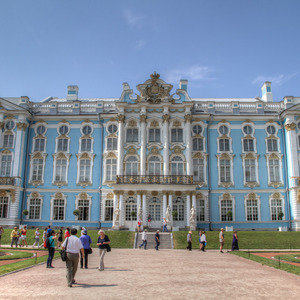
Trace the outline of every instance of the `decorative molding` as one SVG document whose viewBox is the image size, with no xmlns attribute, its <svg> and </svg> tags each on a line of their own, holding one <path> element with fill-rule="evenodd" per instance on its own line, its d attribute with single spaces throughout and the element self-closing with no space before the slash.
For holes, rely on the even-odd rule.
<svg viewBox="0 0 300 300">
<path fill-rule="evenodd" d="M 145 121 L 146 123 L 147 116 L 143 114 L 141 115 L 140 116 L 140 121 L 144 123 Z"/>
<path fill-rule="evenodd" d="M 120 114 L 116 117 L 118 118 L 118 122 L 120 123 L 124 123 L 125 119 L 125 116 L 121 114 Z"/>
<path fill-rule="evenodd" d="M 170 115 L 169 114 L 165 114 L 161 117 L 163 118 L 163 122 L 169 122 L 170 118 Z"/>
<path fill-rule="evenodd" d="M 191 123 L 192 122 L 192 118 L 191 114 L 188 114 L 184 116 L 185 120 L 185 122 Z"/>
<path fill-rule="evenodd" d="M 284 126 L 287 131 L 292 131 L 296 129 L 296 124 L 294 123 L 289 123 L 291 124 L 287 124 Z"/>
</svg>

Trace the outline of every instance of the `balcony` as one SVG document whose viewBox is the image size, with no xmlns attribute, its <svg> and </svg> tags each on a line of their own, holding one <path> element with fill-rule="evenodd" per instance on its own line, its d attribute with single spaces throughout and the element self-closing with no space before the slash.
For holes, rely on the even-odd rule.
<svg viewBox="0 0 300 300">
<path fill-rule="evenodd" d="M 152 184 L 173 185 L 188 185 L 186 184 L 192 185 L 193 183 L 193 176 L 185 175 L 166 175 L 168 176 L 160 175 L 128 175 L 122 175 L 116 177 L 116 183 L 119 184 Z"/>
<path fill-rule="evenodd" d="M 16 178 L 12 177 L 0 177 L 0 185 L 9 185 L 14 186 L 14 179 Z"/>
</svg>

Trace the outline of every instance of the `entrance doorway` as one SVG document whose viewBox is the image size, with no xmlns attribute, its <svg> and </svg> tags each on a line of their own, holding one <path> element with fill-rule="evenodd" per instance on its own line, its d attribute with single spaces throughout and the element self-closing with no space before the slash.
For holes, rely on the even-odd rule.
<svg viewBox="0 0 300 300">
<path fill-rule="evenodd" d="M 148 209 L 148 215 L 152 216 L 151 217 L 151 227 L 154 228 L 160 228 L 162 225 L 162 212 L 161 201 L 159 198 L 155 197 L 154 197 L 149 200 Z"/>
</svg>

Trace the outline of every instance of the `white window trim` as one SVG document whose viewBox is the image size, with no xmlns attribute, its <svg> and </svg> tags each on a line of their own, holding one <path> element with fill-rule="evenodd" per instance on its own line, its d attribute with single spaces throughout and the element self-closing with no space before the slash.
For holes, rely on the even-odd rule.
<svg viewBox="0 0 300 300">
<path fill-rule="evenodd" d="M 159 164 L 160 162 L 160 175 L 163 175 L 163 157 L 159 154 L 161 153 L 156 153 L 158 154 L 152 154 L 148 155 L 147 160 L 147 168 L 146 172 L 148 176 L 149 174 L 149 164 L 150 158 L 154 157 L 158 157 L 160 159 Z"/>
<path fill-rule="evenodd" d="M 245 221 L 248 222 L 257 222 L 261 221 L 261 200 L 259 195 L 252 193 L 250 193 L 245 196 L 244 197 L 244 201 L 245 217 Z M 247 200 L 257 200 L 258 216 L 258 220 L 256 221 L 248 221 L 247 218 Z"/>
<path fill-rule="evenodd" d="M 243 168 L 243 176 L 244 186 L 250 187 L 252 188 L 260 185 L 259 179 L 258 168 L 258 161 L 259 155 L 251 152 L 246 153 L 248 154 L 243 154 L 241 155 Z M 255 173 L 256 177 L 254 182 L 246 182 L 245 169 L 246 171 L 245 160 L 250 159 L 255 161 Z"/>
<path fill-rule="evenodd" d="M 44 183 L 44 177 L 46 161 L 46 158 L 48 154 L 41 152 L 37 152 L 29 154 L 30 158 L 30 173 L 29 178 L 30 178 L 29 182 L 30 184 L 39 185 L 43 185 Z M 33 159 L 42 159 L 43 161 L 42 178 L 41 180 L 33 180 Z M 39 156 L 41 157 L 36 157 Z"/>
<path fill-rule="evenodd" d="M 102 194 L 101 207 L 101 220 L 103 220 L 103 223 L 113 223 L 114 215 L 114 213 L 112 218 L 113 219 L 109 221 L 105 221 L 105 207 L 106 209 L 105 201 L 108 200 L 112 200 L 113 202 L 113 210 L 115 210 L 115 197 L 111 191 L 105 192 L 107 193 Z"/>
<path fill-rule="evenodd" d="M 38 219 L 29 219 L 29 214 L 26 217 L 27 220 L 41 220 L 42 218 L 42 212 L 44 196 L 37 192 L 34 192 L 30 194 L 27 197 L 27 209 L 29 213 L 30 210 L 30 200 L 33 199 L 39 199 L 41 200 L 40 207 L 40 215 Z M 36 195 L 34 194 L 37 193 Z"/>
<path fill-rule="evenodd" d="M 60 222 L 65 221 L 66 215 L 67 200 L 67 196 L 62 193 L 58 193 L 60 192 L 56 193 L 56 194 L 51 196 L 50 205 L 51 210 L 50 213 L 50 219 L 51 221 Z M 64 216 L 63 220 L 53 220 L 53 216 L 54 202 L 55 199 L 63 199 L 64 201 Z M 62 194 L 60 195 L 57 194 Z"/>
<path fill-rule="evenodd" d="M 77 195 L 76 194 L 75 201 L 75 209 L 79 209 L 78 204 L 79 200 L 88 200 L 89 202 L 89 213 L 88 220 L 80 220 L 80 222 L 89 222 L 91 219 L 91 212 L 92 200 L 92 196 L 90 196 L 86 193 L 81 193 Z M 75 216 L 75 220 L 78 221 L 78 216 Z"/>
<path fill-rule="evenodd" d="M 52 184 L 55 185 L 68 185 L 68 171 L 70 160 L 71 154 L 67 154 L 63 152 L 59 152 L 59 153 L 52 154 L 53 158 L 53 173 Z M 57 181 L 55 180 L 56 172 L 56 162 L 58 159 L 62 159 L 63 158 L 67 160 L 66 173 L 66 181 L 64 182 Z"/>
<path fill-rule="evenodd" d="M 113 134 L 117 135 L 119 127 L 117 122 L 108 122 L 105 124 L 105 128 L 107 135 L 109 135 Z M 109 126 L 112 126 L 110 125 L 115 125 L 117 127 L 117 131 L 114 133 L 110 133 L 108 130 Z"/>
<path fill-rule="evenodd" d="M 281 154 L 277 154 L 274 153 L 270 154 L 265 154 L 267 166 L 268 178 L 268 186 L 279 187 L 284 185 L 283 180 L 282 170 L 283 168 L 282 161 L 283 155 Z M 277 182 L 271 182 L 270 179 L 270 170 L 269 161 L 272 159 L 278 159 L 279 161 L 279 171 L 280 180 Z"/>
<path fill-rule="evenodd" d="M 233 165 L 233 160 L 235 155 L 234 154 L 222 153 L 223 154 L 218 154 L 216 155 L 217 159 L 218 173 L 218 186 L 227 187 L 234 186 L 234 182 Z M 231 174 L 230 182 L 221 182 L 221 174 L 220 161 L 224 159 L 226 159 L 230 160 L 230 176 Z"/>
<path fill-rule="evenodd" d="M 235 222 L 235 209 L 236 211 L 235 197 L 230 194 L 227 193 L 220 196 L 219 197 L 218 206 L 219 204 L 219 218 L 220 222 L 230 223 L 231 222 Z M 232 221 L 222 221 L 221 208 L 221 201 L 224 200 L 231 200 L 232 202 Z M 225 196 L 227 197 L 224 197 Z"/>
<path fill-rule="evenodd" d="M 114 152 L 116 152 L 118 149 L 118 138 L 115 134 L 111 134 L 105 137 L 105 151 Z M 117 148 L 116 150 L 108 149 L 108 139 L 111 139 L 109 138 L 113 138 L 117 140 Z"/>
<path fill-rule="evenodd" d="M 127 154 L 124 158 L 124 172 L 123 174 L 127 176 L 136 176 L 140 175 L 140 156 L 136 154 Z M 130 156 L 131 157 L 133 156 L 137 158 L 137 162 L 138 166 L 137 167 L 138 174 L 136 175 L 126 175 L 126 168 L 127 160 Z M 117 163 L 119 163 L 118 161 Z"/>
<path fill-rule="evenodd" d="M 109 182 L 113 182 L 109 180 L 107 180 L 106 175 L 106 170 L 107 160 L 110 159 L 116 159 L 117 163 L 117 168 L 118 166 L 118 159 L 115 153 L 111 152 L 107 153 L 103 156 L 103 183 Z M 116 175 L 117 177 L 117 172 Z"/>
<path fill-rule="evenodd" d="M 79 185 L 92 185 L 93 180 L 93 170 L 94 160 L 95 154 L 89 153 L 90 152 L 85 152 L 81 154 L 76 154 L 77 158 L 77 175 L 76 184 Z M 89 182 L 81 182 L 80 179 L 80 162 L 82 159 L 86 159 L 90 160 L 91 164 L 90 165 L 90 172 L 89 176 L 90 180 Z"/>
<path fill-rule="evenodd" d="M 13 130 L 7 130 L 3 132 L 2 139 L 2 148 L 9 149 L 13 149 L 15 146 L 15 142 L 16 136 Z M 12 147 L 4 147 L 4 139 L 5 135 L 13 135 L 13 143 Z"/>
<path fill-rule="evenodd" d="M 182 159 L 183 167 L 183 174 L 182 176 L 185 176 L 187 171 L 186 170 L 186 159 L 184 155 L 182 154 L 177 154 L 175 153 L 171 155 L 169 159 L 169 175 L 171 175 L 172 171 L 172 162 L 173 158 L 178 156 L 179 157 Z M 178 175 L 180 176 L 182 175 Z"/>
<path fill-rule="evenodd" d="M 10 218 L 10 214 L 11 198 L 11 192 L 4 192 L 6 193 L 1 196 L 4 197 L 8 197 L 8 205 L 7 218 L 0 218 L 0 220 L 10 219 L 8 218 Z"/>
<path fill-rule="evenodd" d="M 47 141 L 47 137 L 43 135 L 38 135 L 34 137 L 33 138 L 33 142 L 32 153 L 39 152 L 44 153 L 48 152 L 46 151 Z M 34 151 L 35 147 L 36 139 L 43 139 L 45 140 L 44 147 L 44 151 Z"/>
<path fill-rule="evenodd" d="M 9 150 L 5 150 L 1 152 L 0 153 L 0 170 L 1 172 L 2 164 L 2 158 L 3 156 L 7 156 L 10 155 L 12 159 L 11 162 L 11 166 L 10 175 L 8 176 L 3 176 L 6 177 L 12 177 L 12 175 L 14 164 L 14 157 L 15 157 L 14 153 Z"/>
<path fill-rule="evenodd" d="M 200 200 L 204 200 L 204 212 L 205 216 L 204 217 L 204 221 L 196 221 L 199 223 L 204 222 L 208 222 L 209 220 L 209 214 L 208 203 L 208 199 L 207 195 L 200 194 L 202 195 L 198 196 L 198 198 L 196 194 L 196 205 L 195 209 L 197 209 L 197 201 Z"/>
<path fill-rule="evenodd" d="M 208 154 L 200 153 L 195 154 L 192 158 L 192 163 L 193 161 L 193 159 L 203 159 L 204 167 L 203 165 L 204 171 L 204 175 L 203 173 L 204 177 L 202 178 L 204 178 L 204 182 L 202 183 L 203 182 L 197 182 L 198 184 L 200 183 L 201 186 L 207 185 L 207 176 L 206 172 L 207 168 L 207 158 Z"/>
<path fill-rule="evenodd" d="M 136 118 L 131 118 L 126 122 L 124 127 L 125 131 L 125 140 L 124 138 L 125 144 L 136 144 L 140 143 L 141 139 L 141 131 L 140 120 L 134 119 Z M 136 129 L 134 128 L 138 129 L 138 141 L 134 142 L 127 142 L 127 129 Z M 131 126 L 131 122 L 135 122 L 135 126 Z"/>
<path fill-rule="evenodd" d="M 284 196 L 277 192 L 274 193 L 269 196 L 269 213 L 270 221 L 275 222 L 285 221 L 286 220 L 285 211 L 285 201 Z M 272 220 L 272 216 L 271 201 L 272 200 L 275 199 L 280 199 L 282 202 L 282 211 L 284 215 L 283 216 L 282 220 Z"/>
</svg>

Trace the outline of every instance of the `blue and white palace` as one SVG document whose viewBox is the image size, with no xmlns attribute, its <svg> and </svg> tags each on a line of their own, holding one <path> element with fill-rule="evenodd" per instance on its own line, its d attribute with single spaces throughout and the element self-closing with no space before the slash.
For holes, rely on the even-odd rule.
<svg viewBox="0 0 300 300">
<path fill-rule="evenodd" d="M 300 179 L 299 175 L 300 143 L 300 97 L 287 96 L 281 102 L 274 102 L 270 81 L 263 84 L 261 98 L 191 98 L 188 93 L 188 80 L 181 80 L 176 90 L 154 73 L 151 78 L 136 86 L 138 95 L 124 82 L 121 97 L 114 99 L 92 98 L 78 98 L 78 86 L 68 86 L 66 98 L 49 97 L 37 103 L 32 103 L 28 97 L 0 97 L 0 160 L 1 164 L 0 185 L 0 224 L 8 226 L 25 223 L 29 226 L 65 226 L 80 225 L 89 228 L 103 227 L 121 229 L 134 227 L 138 218 L 146 225 L 150 214 L 153 228 L 161 228 L 164 217 L 168 219 L 172 226 L 181 229 L 186 228 L 196 221 L 197 227 L 212 231 L 229 225 L 239 230 L 277 230 L 281 227 L 300 231 Z M 80 211 L 78 217 L 73 214 L 74 210 Z M 28 215 L 23 214 L 24 209 L 28 211 Z"/>
</svg>

